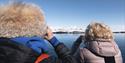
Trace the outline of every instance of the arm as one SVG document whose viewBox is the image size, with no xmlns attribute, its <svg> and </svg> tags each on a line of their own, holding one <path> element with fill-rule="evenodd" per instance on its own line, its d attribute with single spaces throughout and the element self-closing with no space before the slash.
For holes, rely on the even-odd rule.
<svg viewBox="0 0 125 63">
<path fill-rule="evenodd" d="M 75 56 L 70 55 L 70 51 L 64 44 L 59 42 L 56 38 L 57 37 L 54 37 L 50 40 L 49 41 L 53 47 L 54 47 L 56 52 L 58 56 L 62 61 L 64 63 L 77 63 L 74 57 Z"/>
<path fill-rule="evenodd" d="M 71 54 L 74 55 L 78 49 L 84 37 L 84 36 L 81 35 L 73 44 L 71 50 Z"/>
<path fill-rule="evenodd" d="M 77 63 L 75 59 L 71 54 L 70 56 L 70 51 L 64 44 L 59 42 L 56 38 L 56 37 L 53 36 L 53 34 L 49 28 L 47 34 L 45 37 L 51 44 L 55 49 L 56 52 L 58 56 L 62 61 L 64 63 Z"/>
<path fill-rule="evenodd" d="M 80 52 L 80 47 L 73 56 L 74 56 L 77 62 L 78 63 L 85 63 L 84 58 L 84 56 L 79 54 L 82 54 L 82 52 Z"/>
</svg>

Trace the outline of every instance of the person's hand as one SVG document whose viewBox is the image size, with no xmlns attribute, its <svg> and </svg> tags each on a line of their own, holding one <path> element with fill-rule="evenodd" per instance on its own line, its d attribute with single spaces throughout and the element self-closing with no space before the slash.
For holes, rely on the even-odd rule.
<svg viewBox="0 0 125 63">
<path fill-rule="evenodd" d="M 49 40 L 53 38 L 54 37 L 53 34 L 52 30 L 48 27 L 47 30 L 47 32 L 44 38 L 47 40 Z"/>
</svg>

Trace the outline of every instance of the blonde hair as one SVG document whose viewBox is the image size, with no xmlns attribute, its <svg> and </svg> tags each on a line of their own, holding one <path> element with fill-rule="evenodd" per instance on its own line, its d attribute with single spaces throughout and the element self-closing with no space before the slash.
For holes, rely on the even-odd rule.
<svg viewBox="0 0 125 63">
<path fill-rule="evenodd" d="M 11 38 L 12 37 L 27 36 L 29 37 L 30 36 L 43 36 L 46 32 L 46 30 L 47 26 L 45 21 L 44 18 L 43 14 L 40 8 L 37 6 L 33 4 L 28 4 L 24 3 L 20 2 L 22 3 L 13 3 L 2 6 L 0 6 L 0 37 L 7 37 Z"/>
<path fill-rule="evenodd" d="M 108 26 L 103 23 L 100 23 L 94 22 L 88 25 L 86 30 L 85 33 L 85 41 L 89 41 L 94 40 L 98 38 L 107 39 L 113 39 L 113 34 L 111 30 Z"/>
</svg>

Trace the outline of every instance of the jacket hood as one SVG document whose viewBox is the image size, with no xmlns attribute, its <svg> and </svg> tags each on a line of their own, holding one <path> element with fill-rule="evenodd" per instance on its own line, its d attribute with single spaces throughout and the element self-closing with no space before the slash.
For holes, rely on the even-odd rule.
<svg viewBox="0 0 125 63">
<path fill-rule="evenodd" d="M 114 56 L 118 54 L 118 47 L 114 40 L 106 39 L 98 39 L 88 42 L 86 42 L 85 45 L 90 51 L 100 56 L 106 56 L 104 57 Z"/>
</svg>

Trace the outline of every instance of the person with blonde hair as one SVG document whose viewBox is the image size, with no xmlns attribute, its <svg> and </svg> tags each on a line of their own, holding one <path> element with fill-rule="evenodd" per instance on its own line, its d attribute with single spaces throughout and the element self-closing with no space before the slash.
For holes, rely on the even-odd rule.
<svg viewBox="0 0 125 63">
<path fill-rule="evenodd" d="M 33 4 L 20 3 L 20 2 L 18 3 L 11 3 L 7 5 L 1 6 L 0 9 L 1 9 L 0 12 L 0 37 L 7 37 L 9 38 L 23 36 L 29 37 L 36 36 L 44 36 L 46 33 L 47 26 L 45 20 L 44 21 L 44 16 L 41 9 L 37 6 Z"/>
<path fill-rule="evenodd" d="M 20 2 L 16 2 L 2 6 L 0 6 L 0 63 L 58 63 L 76 63 L 74 58 L 70 54 L 68 49 L 64 44 L 59 42 L 53 34 L 51 30 L 47 25 L 45 21 L 44 16 L 41 9 L 37 6 L 33 4 L 24 3 Z M 45 41 L 46 40 L 54 47 L 57 54 L 59 58 L 56 59 L 51 56 L 49 52 L 48 46 Z"/>
<path fill-rule="evenodd" d="M 48 57 L 48 50 L 49 52 L 47 45 L 44 41 L 43 39 L 47 29 L 47 25 L 44 19 L 44 15 L 43 15 L 42 11 L 37 5 L 31 4 L 20 2 L 13 2 L 2 6 L 1 4 L 0 9 L 0 45 L 1 43 L 0 49 L 1 47 L 0 54 L 0 59 L 0 63 L 18 63 L 30 63 L 39 62 L 35 60 L 39 57 L 40 54 L 45 53 L 46 55 L 44 56 Z M 31 54 L 30 53 L 30 52 L 34 52 Z M 3 49 L 8 48 L 5 50 Z M 7 49 L 8 51 L 8 52 L 6 51 Z M 36 55 L 33 54 L 37 54 L 38 55 Z M 33 55 L 34 55 L 35 56 L 31 56 Z"/>
<path fill-rule="evenodd" d="M 79 45 L 81 43 L 79 41 L 83 40 L 84 37 L 84 43 L 85 47 L 81 48 L 79 48 L 77 52 L 74 53 L 74 55 L 79 63 L 123 63 L 122 60 L 121 52 L 118 46 L 114 40 L 113 33 L 109 27 L 103 23 L 93 22 L 91 23 L 87 26 L 85 33 L 85 36 L 83 36 L 85 37 L 81 36 L 77 39 L 76 43 L 78 42 L 79 44 L 76 45 L 72 45 L 75 46 L 77 46 L 78 48 Z M 74 49 L 73 47 L 72 49 Z"/>
</svg>

